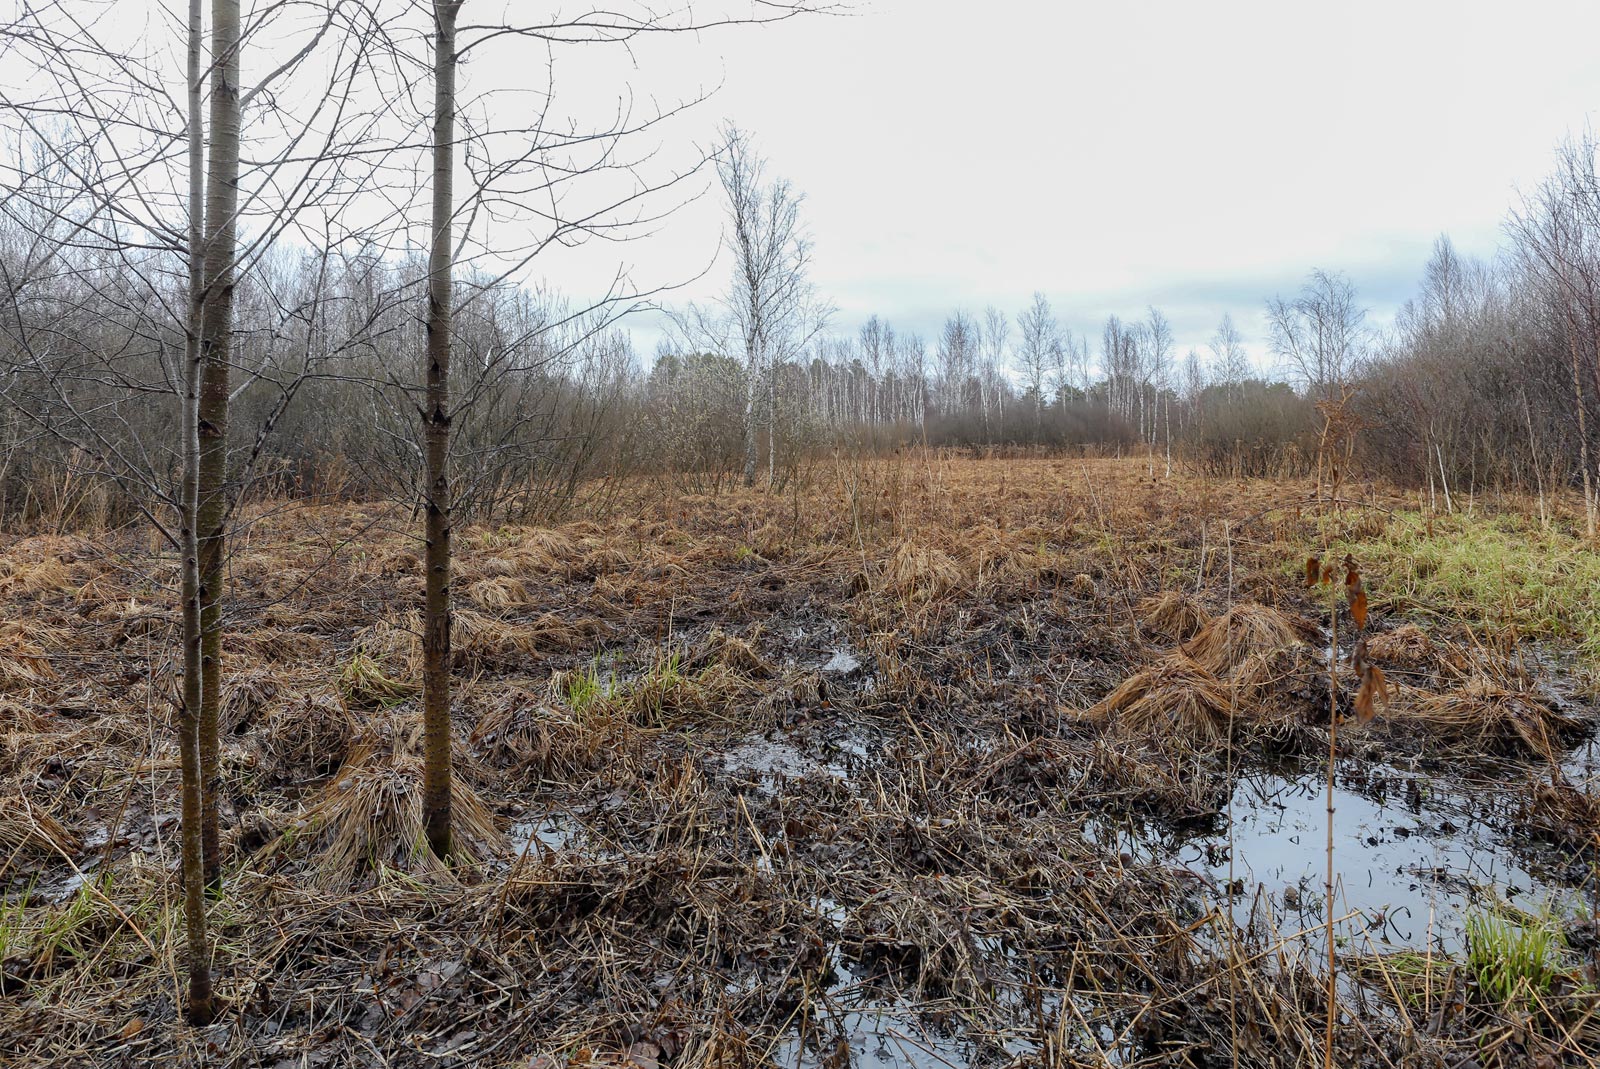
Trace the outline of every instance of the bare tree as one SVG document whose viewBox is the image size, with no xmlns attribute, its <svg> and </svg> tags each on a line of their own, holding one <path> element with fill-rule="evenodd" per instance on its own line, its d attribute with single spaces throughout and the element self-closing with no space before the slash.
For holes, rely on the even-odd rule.
<svg viewBox="0 0 1600 1069">
<path fill-rule="evenodd" d="M 1148 316 L 1145 333 L 1146 343 L 1144 347 L 1144 384 L 1142 392 L 1153 393 L 1149 426 L 1149 441 L 1153 450 L 1157 435 L 1157 422 L 1161 423 L 1165 441 L 1165 463 L 1167 476 L 1171 474 L 1171 436 L 1169 403 L 1173 343 L 1173 335 L 1170 323 L 1159 310 L 1152 306 L 1148 310 Z"/>
<path fill-rule="evenodd" d="M 991 305 L 986 308 L 981 331 L 981 365 L 979 372 L 980 403 L 985 438 L 992 437 L 990 414 L 992 408 L 995 412 L 995 419 L 1002 424 L 1004 420 L 1004 400 L 1005 392 L 1002 388 L 1000 369 L 1004 363 L 1006 347 L 1010 332 L 1010 322 L 1002 311 Z"/>
<path fill-rule="evenodd" d="M 770 469 L 776 440 L 773 432 L 777 364 L 802 350 L 817 330 L 819 304 L 808 276 L 812 248 L 799 219 L 803 197 L 784 179 L 767 180 L 766 163 L 755 150 L 749 136 L 731 125 L 725 131 L 725 147 L 716 164 L 726 203 L 729 245 L 734 255 L 733 277 L 722 307 L 741 341 L 747 373 L 745 421 L 745 485 L 754 486 L 760 449 L 759 428 L 767 426 Z M 706 333 L 707 315 L 696 315 L 699 333 Z"/>
<path fill-rule="evenodd" d="M 435 856 L 446 859 L 452 852 L 452 747 L 450 723 L 452 512 L 449 464 L 451 336 L 454 260 L 453 226 L 455 210 L 454 194 L 457 48 L 456 27 L 463 0 L 434 0 L 433 86 L 431 210 L 425 353 L 422 378 L 425 392 L 421 413 L 424 454 L 424 606 L 422 618 L 424 758 L 423 810 L 426 833 Z"/>
<path fill-rule="evenodd" d="M 941 411 L 952 416 L 962 407 L 968 384 L 975 368 L 980 341 L 978 326 L 966 312 L 959 309 L 946 319 L 939 340 L 937 354 L 940 375 Z"/>
<path fill-rule="evenodd" d="M 1359 305 L 1353 283 L 1343 274 L 1318 269 L 1311 273 L 1299 294 L 1292 298 L 1275 297 L 1268 301 L 1267 313 L 1272 351 L 1300 378 L 1307 391 L 1328 402 L 1337 398 L 1339 389 L 1349 381 L 1367 345 L 1366 310 Z"/>
<path fill-rule="evenodd" d="M 190 1019 L 204 1021 L 213 1015 L 203 893 L 222 882 L 218 724 L 222 693 L 227 533 L 274 429 L 302 386 L 323 371 L 282 343 L 288 324 L 320 314 L 276 291 L 270 295 L 279 318 L 254 345 L 240 382 L 233 300 L 243 279 L 270 293 L 273 283 L 257 271 L 288 232 L 307 245 L 357 236 L 357 228 L 332 223 L 343 209 L 338 187 L 360 187 L 374 164 L 348 148 L 374 113 L 352 108 L 352 87 L 368 70 L 358 6 L 329 4 L 311 22 L 291 24 L 280 7 L 260 14 L 244 32 L 238 0 L 211 0 L 208 63 L 205 4 L 191 0 L 182 21 L 187 57 L 181 77 L 60 2 L 30 5 L 0 31 L 15 65 L 34 77 L 4 91 L 2 106 L 19 133 L 16 156 L 3 164 L 8 192 L 0 216 L 32 241 L 21 272 L 4 269 L 6 392 L 43 441 L 55 441 L 82 455 L 179 552 L 184 671 L 179 722 Z M 245 90 L 240 59 L 250 36 L 273 37 L 286 52 Z M 230 406 L 243 395 L 261 416 L 244 448 L 230 447 Z M 261 155 L 245 165 L 240 153 L 246 107 L 255 101 Z M 307 303 L 319 308 L 325 296 L 312 291 Z M 288 97 L 303 104 L 290 118 Z"/>
<path fill-rule="evenodd" d="M 1240 384 L 1249 376 L 1249 362 L 1242 338 L 1230 314 L 1225 313 L 1209 344 L 1216 376 L 1225 389 L 1229 401 L 1238 400 Z"/>
<path fill-rule="evenodd" d="M 919 434 L 925 445 L 927 440 L 926 418 L 929 401 L 927 384 L 928 378 L 928 360 L 926 343 L 919 334 L 913 333 L 906 338 L 901 350 L 905 361 L 906 375 L 911 384 L 911 396 Z"/>
<path fill-rule="evenodd" d="M 1065 353 L 1061 346 L 1058 325 L 1048 300 L 1042 292 L 1036 292 L 1029 307 L 1018 315 L 1020 343 L 1016 351 L 1019 370 L 1022 374 L 1027 391 L 1032 394 L 1035 416 L 1034 434 L 1037 441 L 1042 433 L 1044 382 L 1052 363 L 1064 363 Z"/>
</svg>

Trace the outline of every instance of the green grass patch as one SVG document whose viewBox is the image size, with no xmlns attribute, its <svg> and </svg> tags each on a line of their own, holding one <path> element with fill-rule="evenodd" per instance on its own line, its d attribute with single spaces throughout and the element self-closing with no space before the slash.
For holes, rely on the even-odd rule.
<svg viewBox="0 0 1600 1069">
<path fill-rule="evenodd" d="M 1498 911 L 1471 914 L 1466 920 L 1467 963 L 1485 999 L 1499 1006 L 1530 1009 L 1548 993 L 1554 980 L 1561 974 L 1561 957 L 1566 945 L 1561 933 L 1549 917 L 1508 917 Z"/>
<path fill-rule="evenodd" d="M 1334 538 L 1324 549 L 1334 562 L 1350 552 L 1357 560 L 1372 597 L 1379 603 L 1397 598 L 1408 608 L 1456 618 L 1469 623 L 1515 627 L 1522 636 L 1551 640 L 1578 653 L 1588 668 L 1600 670 L 1600 554 L 1556 523 L 1542 529 L 1536 519 L 1508 512 L 1434 517 L 1431 526 L 1422 512 L 1395 512 L 1378 533 L 1371 533 L 1371 517 L 1351 517 L 1367 530 L 1352 538 Z M 1284 565 L 1286 570 L 1301 573 L 1305 555 Z M 1304 553 L 1316 553 L 1317 546 L 1308 546 Z"/>
</svg>

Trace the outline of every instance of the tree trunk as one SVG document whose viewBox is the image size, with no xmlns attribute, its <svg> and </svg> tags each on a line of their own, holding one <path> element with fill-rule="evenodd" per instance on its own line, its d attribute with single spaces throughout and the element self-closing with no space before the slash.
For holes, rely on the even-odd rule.
<svg viewBox="0 0 1600 1069">
<path fill-rule="evenodd" d="M 423 620 L 424 820 L 430 847 L 441 860 L 452 853 L 451 636 L 451 491 L 448 468 L 450 424 L 449 401 L 453 259 L 453 151 L 456 67 L 455 28 L 462 0 L 435 0 L 434 72 L 435 100 L 433 135 L 432 218 L 425 364 L 425 410 L 422 415 L 425 459 L 425 600 Z"/>
<path fill-rule="evenodd" d="M 1596 503 L 1590 463 L 1586 425 L 1585 405 L 1580 377 L 1578 347 L 1575 322 L 1569 306 L 1567 317 L 1567 328 L 1574 406 L 1578 433 L 1585 505 L 1586 538 L 1592 545 L 1596 539 Z"/>
<path fill-rule="evenodd" d="M 228 415 L 236 248 L 236 224 L 240 144 L 240 0 L 213 0 L 209 165 L 206 174 L 205 296 L 200 339 L 203 369 L 198 416 L 200 450 L 198 484 L 199 570 L 201 622 L 202 689 L 199 730 L 199 751 L 202 779 L 202 830 L 206 884 L 215 890 L 221 883 L 218 813 L 220 782 L 218 728 L 221 699 L 221 613 L 225 543 Z"/>
<path fill-rule="evenodd" d="M 744 446 L 745 450 L 743 481 L 746 488 L 753 487 L 756 476 L 758 457 L 758 400 L 760 393 L 759 355 L 750 349 L 747 385 Z"/>
<path fill-rule="evenodd" d="M 202 121 L 202 0 L 190 0 L 188 51 L 189 226 L 188 271 L 189 298 L 185 342 L 185 393 L 181 419 L 183 470 L 181 529 L 184 678 L 179 726 L 180 759 L 182 771 L 181 836 L 188 987 L 186 1015 L 192 1024 L 207 1025 L 214 1016 L 204 895 L 206 878 L 202 822 L 202 773 L 199 749 L 199 734 L 203 673 L 198 527 L 199 437 L 199 400 L 202 369 L 200 337 L 204 297 L 203 252 L 204 159 Z"/>
</svg>

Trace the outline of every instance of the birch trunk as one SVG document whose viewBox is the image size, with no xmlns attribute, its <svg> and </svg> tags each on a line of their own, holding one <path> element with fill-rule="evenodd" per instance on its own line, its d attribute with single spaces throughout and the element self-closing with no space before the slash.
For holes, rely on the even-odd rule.
<svg viewBox="0 0 1600 1069">
<path fill-rule="evenodd" d="M 198 435 L 200 383 L 202 372 L 200 336 L 204 300 L 203 239 L 204 155 L 202 121 L 202 0 L 190 0 L 188 38 L 188 146 L 189 166 L 188 297 L 185 346 L 185 389 L 181 417 L 183 472 L 181 529 L 184 680 L 179 726 L 180 759 L 182 772 L 181 835 L 188 986 L 186 1015 L 192 1024 L 206 1025 L 214 1016 L 204 895 L 206 878 L 202 824 L 202 775 L 199 748 L 199 713 L 202 705 L 203 673 L 198 527 L 199 440 Z"/>
<path fill-rule="evenodd" d="M 434 74 L 435 102 L 433 131 L 432 218 L 425 362 L 425 409 L 422 415 L 425 462 L 425 600 L 423 620 L 424 820 L 430 847 L 440 859 L 452 853 L 451 637 L 451 489 L 448 470 L 453 256 L 452 239 L 456 53 L 456 22 L 462 0 L 435 0 Z"/>
<path fill-rule="evenodd" d="M 240 146 L 240 0 L 212 0 L 212 55 L 209 126 L 210 148 L 206 179 L 206 233 L 204 245 L 204 295 L 200 339 L 202 370 L 197 429 L 200 449 L 197 498 L 202 681 L 198 746 L 202 779 L 202 834 L 206 883 L 212 890 L 221 887 L 221 865 L 218 826 L 218 799 L 220 784 L 218 725 L 221 701 L 221 615 L 225 543 L 228 415 L 236 248 L 236 224 Z"/>
</svg>

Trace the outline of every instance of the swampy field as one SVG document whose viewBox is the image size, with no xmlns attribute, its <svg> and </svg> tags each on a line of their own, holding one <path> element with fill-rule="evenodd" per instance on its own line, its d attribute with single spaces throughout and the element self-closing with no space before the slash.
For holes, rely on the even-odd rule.
<svg viewBox="0 0 1600 1069">
<path fill-rule="evenodd" d="M 978 458 L 912 451 L 821 462 L 783 489 L 693 494 L 649 484 L 627 489 L 600 520 L 458 531 L 455 636 L 457 819 L 470 856 L 447 869 L 425 847 L 418 796 L 419 561 L 410 515 L 381 506 L 254 505 L 230 563 L 223 767 L 226 879 L 209 906 L 221 1016 L 207 1028 L 183 1024 L 175 714 L 178 564 L 142 531 L 27 533 L 0 551 L 0 1061 L 18 1066 L 525 1067 L 532 1069 L 980 1069 L 1099 1066 L 1322 1066 L 1332 991 L 1334 1065 L 1399 1067 L 1590 1066 L 1600 1059 L 1600 748 L 1594 743 L 1600 643 L 1600 550 L 1585 543 L 1580 503 L 1456 493 L 1449 506 L 1406 489 L 1347 483 L 1333 502 L 1307 482 L 1200 478 L 1146 459 Z M 1364 631 L 1353 620 L 1341 582 L 1307 584 L 1308 556 L 1357 568 L 1368 600 Z"/>
</svg>

